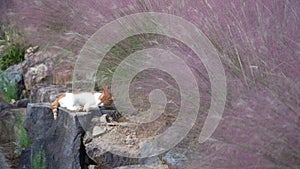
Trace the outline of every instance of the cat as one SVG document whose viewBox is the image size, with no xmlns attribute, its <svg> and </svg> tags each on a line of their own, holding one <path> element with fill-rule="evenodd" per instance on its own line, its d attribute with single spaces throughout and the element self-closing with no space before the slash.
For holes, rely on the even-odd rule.
<svg viewBox="0 0 300 169">
<path fill-rule="evenodd" d="M 112 104 L 113 100 L 112 94 L 108 91 L 108 86 L 104 86 L 103 88 L 103 92 L 102 93 L 98 92 L 90 92 L 70 93 L 65 93 L 59 96 L 55 101 L 50 104 L 50 108 L 52 109 L 54 120 L 58 119 L 57 118 L 57 110 L 59 106 L 67 108 L 68 110 L 75 111 L 88 111 L 99 108 L 97 107 L 100 106 L 107 106 Z"/>
</svg>

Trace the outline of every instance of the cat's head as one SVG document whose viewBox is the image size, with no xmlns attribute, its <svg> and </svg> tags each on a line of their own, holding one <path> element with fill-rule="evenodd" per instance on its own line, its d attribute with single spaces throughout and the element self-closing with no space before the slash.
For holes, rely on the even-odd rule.
<svg viewBox="0 0 300 169">
<path fill-rule="evenodd" d="M 113 101 L 113 97 L 109 90 L 109 88 L 106 84 L 103 88 L 103 91 L 99 97 L 100 102 L 105 106 L 107 106 L 111 105 Z"/>
</svg>

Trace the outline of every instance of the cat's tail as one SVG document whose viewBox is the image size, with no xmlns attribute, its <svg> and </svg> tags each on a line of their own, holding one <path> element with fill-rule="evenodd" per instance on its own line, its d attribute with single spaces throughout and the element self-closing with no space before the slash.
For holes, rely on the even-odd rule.
<svg viewBox="0 0 300 169">
<path fill-rule="evenodd" d="M 56 100 L 50 104 L 50 108 L 52 109 L 54 120 L 58 119 L 57 118 L 57 109 L 59 105 L 59 104 Z"/>
<path fill-rule="evenodd" d="M 59 105 L 59 100 L 66 96 L 66 94 L 63 94 L 59 96 L 55 101 L 50 104 L 50 107 L 53 113 L 54 120 L 58 119 L 57 118 L 57 114 L 58 108 L 60 104 Z"/>
</svg>

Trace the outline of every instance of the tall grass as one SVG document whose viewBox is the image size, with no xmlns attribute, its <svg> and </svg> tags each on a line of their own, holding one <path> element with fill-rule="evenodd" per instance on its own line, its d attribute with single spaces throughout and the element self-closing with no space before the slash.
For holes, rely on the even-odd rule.
<svg viewBox="0 0 300 169">
<path fill-rule="evenodd" d="M 25 49 L 23 45 L 24 44 L 23 39 L 21 35 L 16 29 L 3 25 L 1 25 L 1 29 L 2 29 L 4 33 L 4 37 L 0 37 L 0 45 L 2 45 L 6 46 L 0 57 L 0 70 L 6 70 L 9 66 L 22 62 L 24 59 Z"/>
<path fill-rule="evenodd" d="M 22 62 L 24 59 L 25 49 L 19 44 L 10 44 L 4 52 L 2 56 L 0 58 L 0 70 L 6 70 L 9 66 Z"/>
</svg>

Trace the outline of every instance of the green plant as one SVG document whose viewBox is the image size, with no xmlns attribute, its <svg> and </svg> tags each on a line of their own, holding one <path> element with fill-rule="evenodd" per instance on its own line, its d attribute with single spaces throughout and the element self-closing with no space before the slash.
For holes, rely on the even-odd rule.
<svg viewBox="0 0 300 169">
<path fill-rule="evenodd" d="M 27 134 L 27 132 L 24 127 L 24 116 L 23 119 L 20 115 L 16 115 L 16 119 L 19 127 L 19 133 L 17 142 L 18 148 L 19 146 L 22 150 L 23 149 L 27 147 L 32 145 L 32 142 Z"/>
<path fill-rule="evenodd" d="M 0 71 L 0 100 L 3 101 L 9 102 L 13 99 L 17 99 L 17 85 L 14 83 L 9 81 L 3 72 Z"/>
<path fill-rule="evenodd" d="M 3 45 L 7 44 L 7 41 L 6 40 L 0 39 L 0 46 Z"/>
<path fill-rule="evenodd" d="M 4 70 L 8 68 L 9 66 L 22 62 L 24 59 L 25 50 L 24 49 L 20 44 L 13 44 L 9 45 L 0 58 L 0 70 Z"/>
<path fill-rule="evenodd" d="M 157 157 L 157 159 L 159 162 L 159 163 L 164 165 L 165 163 L 166 165 L 166 161 L 161 157 Z"/>
<path fill-rule="evenodd" d="M 40 147 L 40 149 L 35 154 L 33 157 L 32 162 L 33 169 L 46 169 L 46 156 L 44 151 L 42 147 Z"/>
<path fill-rule="evenodd" d="M 3 35 L 0 38 L 0 45 L 4 45 L 5 47 L 3 51 L 1 52 L 0 61 L 0 70 L 4 70 L 8 68 L 10 66 L 18 63 L 23 61 L 24 59 L 25 49 L 23 45 L 21 44 L 24 44 L 24 40 L 22 36 L 18 31 L 17 29 L 11 26 L 5 25 L 1 25 L 1 30 L 3 31 Z"/>
</svg>

